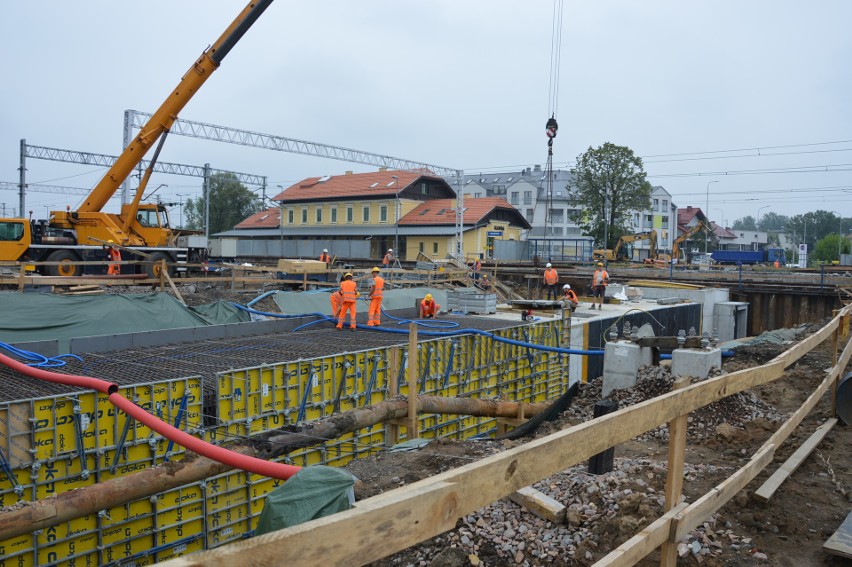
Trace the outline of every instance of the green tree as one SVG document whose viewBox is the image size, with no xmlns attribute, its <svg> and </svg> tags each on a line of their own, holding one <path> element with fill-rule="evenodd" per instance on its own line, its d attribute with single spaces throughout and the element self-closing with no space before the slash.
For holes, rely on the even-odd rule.
<svg viewBox="0 0 852 567">
<path fill-rule="evenodd" d="M 839 260 L 838 251 L 842 254 L 848 254 L 850 249 L 850 241 L 836 234 L 830 234 L 817 241 L 813 253 L 810 257 L 816 261 L 830 262 L 834 260 Z"/>
<path fill-rule="evenodd" d="M 229 230 L 253 214 L 262 210 L 263 201 L 241 183 L 233 173 L 218 173 L 211 176 L 210 181 L 210 234 Z M 203 196 L 196 199 L 188 199 L 185 205 L 186 220 L 187 228 L 194 230 L 204 230 L 205 198 Z"/>
<path fill-rule="evenodd" d="M 748 215 L 748 216 L 735 220 L 731 228 L 734 230 L 740 230 L 757 231 L 757 225 L 754 217 Z"/>
<path fill-rule="evenodd" d="M 758 230 L 765 231 L 774 231 L 783 230 L 789 222 L 789 217 L 772 212 L 768 212 L 761 216 L 760 221 L 758 224 Z"/>
<path fill-rule="evenodd" d="M 572 171 L 575 176 L 575 187 L 568 186 L 568 204 L 578 211 L 569 216 L 581 227 L 585 234 L 592 236 L 598 244 L 608 249 L 621 235 L 636 230 L 630 224 L 629 214 L 633 209 L 642 211 L 650 209 L 652 186 L 646 179 L 642 161 L 628 148 L 607 142 L 598 148 L 590 148 L 577 158 L 577 165 Z M 605 242 L 605 227 L 608 234 Z"/>
<path fill-rule="evenodd" d="M 837 232 L 841 227 L 841 219 L 831 211 L 819 210 L 793 216 L 789 219 L 786 229 L 790 238 L 795 244 L 806 243 L 809 251 L 814 251 L 816 242 L 824 238 L 828 235 Z"/>
</svg>

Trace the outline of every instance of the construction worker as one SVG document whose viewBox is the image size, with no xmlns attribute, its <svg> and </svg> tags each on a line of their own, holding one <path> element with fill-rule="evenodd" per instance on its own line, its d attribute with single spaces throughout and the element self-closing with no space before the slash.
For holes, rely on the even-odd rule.
<svg viewBox="0 0 852 567">
<path fill-rule="evenodd" d="M 563 287 L 563 294 L 562 298 L 563 304 L 569 308 L 572 313 L 575 311 L 579 304 L 578 298 L 575 292 L 571 288 L 570 284 L 564 284 Z"/>
<path fill-rule="evenodd" d="M 372 270 L 373 277 L 369 294 L 370 304 L 368 314 L 368 326 L 380 326 L 382 300 L 383 296 L 384 279 L 380 275 L 380 268 L 374 267 Z"/>
<path fill-rule="evenodd" d="M 550 300 L 551 296 L 554 301 L 558 299 L 558 292 L 557 288 L 558 280 L 558 272 L 553 268 L 551 263 L 547 263 L 545 272 L 544 273 L 544 282 L 547 289 L 547 299 Z"/>
<path fill-rule="evenodd" d="M 330 294 L 330 300 L 332 311 L 332 316 L 337 320 L 339 313 L 340 309 L 343 302 L 343 294 L 339 288 Z"/>
<path fill-rule="evenodd" d="M 781 268 L 780 267 L 780 261 L 776 259 L 773 264 L 775 269 Z"/>
<path fill-rule="evenodd" d="M 382 263 L 385 267 L 386 268 L 390 267 L 394 259 L 393 250 L 394 249 L 388 249 L 388 250 L 384 257 L 382 261 Z"/>
<path fill-rule="evenodd" d="M 606 288 L 609 278 L 608 273 L 605 269 L 602 262 L 597 264 L 598 269 L 594 272 L 592 287 L 593 293 L 593 297 L 591 309 L 595 309 L 594 298 L 598 298 L 598 310 L 601 310 Z"/>
<path fill-rule="evenodd" d="M 323 249 L 319 259 L 320 262 L 325 262 L 327 265 L 331 263 L 331 258 L 329 254 L 327 249 Z"/>
<path fill-rule="evenodd" d="M 338 318 L 338 322 L 336 326 L 337 330 L 342 330 L 347 311 L 350 313 L 350 330 L 356 330 L 356 302 L 358 295 L 356 282 L 354 281 L 351 273 L 345 273 L 340 284 L 340 291 L 343 299 Z"/>
<path fill-rule="evenodd" d="M 114 240 L 108 240 L 107 246 L 110 261 L 107 272 L 108 275 L 120 275 L 120 266 L 119 264 L 122 260 L 120 251 L 114 244 Z"/>
<path fill-rule="evenodd" d="M 440 309 L 440 305 L 435 302 L 433 298 L 432 294 L 426 294 L 420 305 L 420 318 L 435 318 Z"/>
</svg>

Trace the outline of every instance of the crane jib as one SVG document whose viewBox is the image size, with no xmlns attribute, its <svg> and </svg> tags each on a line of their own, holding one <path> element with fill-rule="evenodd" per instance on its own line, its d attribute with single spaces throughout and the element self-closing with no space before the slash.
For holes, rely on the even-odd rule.
<svg viewBox="0 0 852 567">
<path fill-rule="evenodd" d="M 272 2 L 274 0 L 262 0 L 257 3 L 235 28 L 222 42 L 219 48 L 210 56 L 212 61 L 218 65 L 230 51 L 232 47 L 236 44 Z"/>
</svg>

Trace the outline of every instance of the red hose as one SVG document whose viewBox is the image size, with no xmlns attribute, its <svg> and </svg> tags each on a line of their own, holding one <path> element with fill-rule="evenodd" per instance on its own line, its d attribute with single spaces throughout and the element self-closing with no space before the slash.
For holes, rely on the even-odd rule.
<svg viewBox="0 0 852 567">
<path fill-rule="evenodd" d="M 0 354 L 0 362 L 12 369 L 31 377 L 56 383 L 87 388 L 107 394 L 110 402 L 130 416 L 163 436 L 196 453 L 229 466 L 271 478 L 288 479 L 301 469 L 301 467 L 268 461 L 245 455 L 206 442 L 170 425 L 152 415 L 118 393 L 119 385 L 102 380 L 85 376 L 59 374 L 32 367 Z"/>
</svg>

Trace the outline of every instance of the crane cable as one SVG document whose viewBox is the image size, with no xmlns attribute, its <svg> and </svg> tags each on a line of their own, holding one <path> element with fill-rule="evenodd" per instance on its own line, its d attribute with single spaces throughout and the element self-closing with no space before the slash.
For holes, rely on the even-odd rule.
<svg viewBox="0 0 852 567">
<path fill-rule="evenodd" d="M 558 126 L 556 118 L 558 107 L 559 78 L 561 59 L 563 0 L 553 0 L 553 17 L 551 47 L 548 101 L 548 111 L 551 115 L 546 124 L 546 133 L 548 140 L 548 155 L 545 170 L 547 191 L 544 230 L 545 240 L 548 235 L 548 226 L 553 223 L 552 215 L 553 193 L 553 142 L 557 134 Z M 548 257 L 550 257 L 550 251 L 548 246 Z"/>
</svg>

